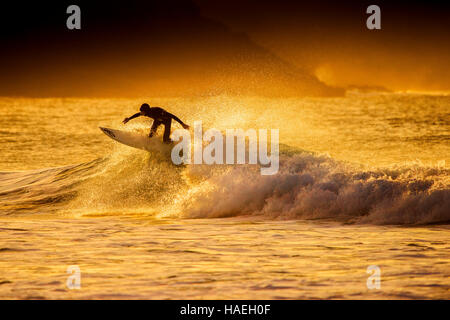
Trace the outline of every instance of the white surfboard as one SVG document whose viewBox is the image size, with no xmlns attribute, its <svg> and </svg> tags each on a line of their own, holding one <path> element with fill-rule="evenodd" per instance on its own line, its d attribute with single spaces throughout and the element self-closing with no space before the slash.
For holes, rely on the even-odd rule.
<svg viewBox="0 0 450 320">
<path fill-rule="evenodd" d="M 155 136 L 151 138 L 146 134 L 142 132 L 126 131 L 118 130 L 109 128 L 99 127 L 107 136 L 116 141 L 125 145 L 135 148 L 147 151 L 156 151 L 164 153 L 170 155 L 171 150 L 173 146 L 172 144 L 167 144 L 162 142 L 160 136 Z"/>
</svg>

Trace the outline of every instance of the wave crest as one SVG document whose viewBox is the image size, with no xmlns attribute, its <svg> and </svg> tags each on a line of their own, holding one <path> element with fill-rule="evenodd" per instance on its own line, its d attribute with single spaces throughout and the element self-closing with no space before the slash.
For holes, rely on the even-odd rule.
<svg viewBox="0 0 450 320">
<path fill-rule="evenodd" d="M 183 196 L 182 206 L 186 217 L 227 217 L 241 215 L 263 215 L 268 217 L 286 219 L 308 219 L 329 218 L 344 221 L 384 224 L 412 224 L 450 222 L 450 190 L 445 182 L 449 170 L 422 167 L 396 168 L 372 171 L 356 171 L 344 164 L 323 156 L 318 156 L 305 153 L 280 157 L 280 169 L 277 175 L 269 176 L 261 176 L 255 168 L 244 166 L 230 168 L 226 174 L 213 175 L 203 180 L 204 187 L 196 187 Z"/>
<path fill-rule="evenodd" d="M 141 217 L 212 218 L 248 215 L 265 217 L 271 219 L 330 219 L 349 223 L 398 224 L 450 223 L 450 195 L 449 170 L 415 165 L 382 169 L 363 170 L 347 163 L 334 160 L 330 157 L 282 147 L 280 158 L 280 167 L 277 174 L 270 176 L 262 176 L 258 165 L 198 165 L 176 166 L 166 159 L 156 155 L 127 148 L 116 150 L 109 157 L 78 165 L 16 173 L 0 173 L 0 214 L 24 214 L 40 212 L 90 215 L 133 214 Z"/>
</svg>

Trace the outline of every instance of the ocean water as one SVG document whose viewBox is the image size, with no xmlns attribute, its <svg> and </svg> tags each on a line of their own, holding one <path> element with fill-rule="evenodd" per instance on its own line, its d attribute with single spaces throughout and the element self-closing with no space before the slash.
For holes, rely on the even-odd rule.
<svg viewBox="0 0 450 320">
<path fill-rule="evenodd" d="M 270 99 L 258 97 L 152 98 L 137 100 L 115 99 L 46 99 L 0 98 L 0 299 L 93 299 L 102 298 L 173 299 L 370 299 L 419 299 L 450 299 L 450 96 L 410 93 L 368 94 L 350 93 L 341 98 Z M 263 176 L 256 165 L 217 166 L 199 165 L 176 166 L 159 154 L 133 149 L 114 142 L 99 130 L 99 126 L 130 130 L 147 130 L 151 122 L 147 119 L 137 119 L 124 126 L 120 120 L 134 113 L 143 101 L 163 107 L 189 124 L 201 119 L 204 128 L 231 129 L 280 129 L 280 167 L 277 175 Z M 67 267 L 77 265 L 81 273 L 81 288 L 72 290 L 67 287 Z M 369 266 L 378 266 L 381 273 L 379 290 L 367 287 Z"/>
</svg>

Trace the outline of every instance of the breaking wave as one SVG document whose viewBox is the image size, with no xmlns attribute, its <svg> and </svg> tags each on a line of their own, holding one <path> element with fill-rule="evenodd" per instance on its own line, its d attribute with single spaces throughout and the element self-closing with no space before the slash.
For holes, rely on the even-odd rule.
<svg viewBox="0 0 450 320">
<path fill-rule="evenodd" d="M 109 157 L 77 165 L 23 172 L 0 172 L 0 215 L 37 214 L 74 214 L 89 215 L 128 214 L 141 217 L 212 218 L 248 215 L 274 219 L 331 219 L 348 223 L 403 224 L 450 223 L 450 190 L 449 169 L 412 164 L 382 169 L 366 170 L 325 156 L 294 149 L 284 146 L 281 151 L 279 172 L 271 176 L 262 176 L 257 165 L 216 166 L 202 165 L 175 166 L 167 159 L 161 156 L 128 148 L 113 152 Z"/>
<path fill-rule="evenodd" d="M 225 174 L 206 178 L 207 187 L 191 191 L 183 202 L 186 217 L 218 217 L 233 216 L 245 214 L 258 215 L 287 219 L 317 219 L 324 218 L 337 219 L 341 221 L 384 224 L 409 224 L 450 222 L 450 188 L 443 181 L 448 175 L 448 170 L 421 167 L 395 168 L 373 171 L 356 171 L 325 156 L 318 156 L 305 153 L 281 157 L 279 174 L 271 176 L 261 176 L 258 171 L 245 167 L 235 167 Z"/>
</svg>

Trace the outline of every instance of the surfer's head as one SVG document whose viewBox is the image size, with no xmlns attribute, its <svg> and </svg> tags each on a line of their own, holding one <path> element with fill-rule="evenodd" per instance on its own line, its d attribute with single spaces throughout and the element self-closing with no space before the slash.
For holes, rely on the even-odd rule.
<svg viewBox="0 0 450 320">
<path fill-rule="evenodd" d="M 150 106 L 146 103 L 145 103 L 141 105 L 140 109 L 141 113 L 144 113 L 150 111 Z"/>
</svg>

